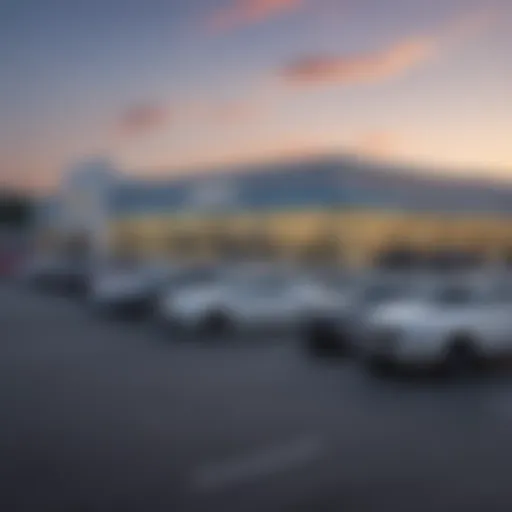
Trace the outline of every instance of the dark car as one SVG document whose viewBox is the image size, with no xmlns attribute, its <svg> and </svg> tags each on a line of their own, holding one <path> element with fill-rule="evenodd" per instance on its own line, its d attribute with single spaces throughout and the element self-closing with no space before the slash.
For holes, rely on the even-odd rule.
<svg viewBox="0 0 512 512">
<path fill-rule="evenodd" d="M 90 280 L 90 273 L 91 267 L 89 262 L 78 260 L 70 260 L 59 258 L 42 258 L 28 262 L 22 274 L 22 278 L 26 283 L 39 289 L 49 292 L 77 296 L 83 296 L 87 292 Z"/>
</svg>

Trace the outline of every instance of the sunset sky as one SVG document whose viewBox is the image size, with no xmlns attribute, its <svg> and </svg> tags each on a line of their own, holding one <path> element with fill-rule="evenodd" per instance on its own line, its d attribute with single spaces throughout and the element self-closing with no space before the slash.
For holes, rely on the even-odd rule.
<svg viewBox="0 0 512 512">
<path fill-rule="evenodd" d="M 472 174 L 483 174 L 512 179 L 512 1 L 506 0 L 18 0 L 0 0 L 0 59 L 2 63 L 0 94 L 0 184 L 38 190 L 52 187 L 66 167 L 89 155 L 106 155 L 130 174 L 153 175 L 192 173 L 195 168 L 249 162 L 305 153 L 358 153 L 371 158 L 403 161 Z"/>
</svg>

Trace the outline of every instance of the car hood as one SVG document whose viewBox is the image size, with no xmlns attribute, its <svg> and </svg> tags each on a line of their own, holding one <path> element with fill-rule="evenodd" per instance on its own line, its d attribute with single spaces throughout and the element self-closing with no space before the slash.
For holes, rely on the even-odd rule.
<svg viewBox="0 0 512 512">
<path fill-rule="evenodd" d="M 185 307 L 183 308 L 193 307 L 206 304 L 209 304 L 218 300 L 223 296 L 223 291 L 221 288 L 212 286 L 213 287 L 196 287 L 182 291 L 173 296 L 171 293 L 170 299 L 174 307 Z"/>
<path fill-rule="evenodd" d="M 369 315 L 369 322 L 374 325 L 394 325 L 405 326 L 413 324 L 417 325 L 425 322 L 429 322 L 434 313 L 432 307 L 422 302 L 401 301 L 379 306 Z"/>
</svg>

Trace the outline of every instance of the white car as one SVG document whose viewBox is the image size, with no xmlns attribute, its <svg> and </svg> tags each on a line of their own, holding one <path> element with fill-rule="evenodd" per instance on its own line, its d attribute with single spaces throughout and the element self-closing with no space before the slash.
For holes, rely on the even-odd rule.
<svg viewBox="0 0 512 512">
<path fill-rule="evenodd" d="M 169 325 L 182 332 L 203 333 L 218 335 L 236 332 L 257 332 L 261 330 L 287 330 L 299 328 L 307 315 L 314 311 L 323 311 L 333 307 L 341 299 L 336 289 L 325 289 L 317 280 L 278 269 L 270 270 L 240 269 L 232 275 L 228 273 L 222 278 L 208 286 L 197 287 L 167 298 L 160 303 L 161 318 Z"/>
<path fill-rule="evenodd" d="M 374 310 L 368 320 L 368 326 L 363 345 L 363 359 L 373 369 L 386 369 L 398 367 L 423 368 L 443 368 L 452 372 L 472 370 L 487 360 L 512 355 L 512 283 L 507 276 L 478 276 L 450 280 L 424 287 L 420 287 L 417 294 L 411 295 L 408 299 L 386 304 Z"/>
</svg>

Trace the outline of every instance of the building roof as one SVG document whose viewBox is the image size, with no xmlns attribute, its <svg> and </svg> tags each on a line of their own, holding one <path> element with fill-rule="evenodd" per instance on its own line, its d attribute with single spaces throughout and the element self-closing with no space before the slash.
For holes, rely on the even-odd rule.
<svg viewBox="0 0 512 512">
<path fill-rule="evenodd" d="M 313 158 L 274 164 L 253 166 L 242 169 L 205 173 L 185 178 L 150 181 L 136 180 L 127 180 L 119 184 L 115 189 L 112 207 L 114 214 L 163 213 L 176 213 L 194 211 L 264 211 L 284 209 L 339 207 L 357 207 L 393 210 L 504 214 L 512 214 L 512 187 L 477 180 L 450 179 L 423 172 L 409 172 L 405 169 L 371 163 L 359 159 L 338 157 L 334 158 Z"/>
</svg>

